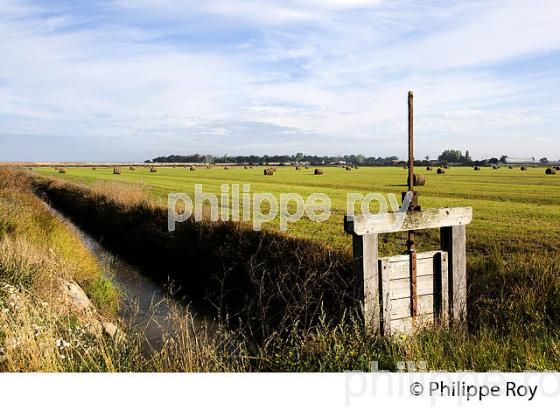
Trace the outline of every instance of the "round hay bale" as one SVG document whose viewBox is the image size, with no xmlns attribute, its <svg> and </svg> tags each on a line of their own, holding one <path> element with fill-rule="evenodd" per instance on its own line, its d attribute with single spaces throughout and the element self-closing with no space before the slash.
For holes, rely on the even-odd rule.
<svg viewBox="0 0 560 410">
<path fill-rule="evenodd" d="M 510 169 L 514 169 L 514 167 L 512 166 L 507 167 Z"/>
<path fill-rule="evenodd" d="M 64 168 L 58 168 L 58 172 L 64 174 L 66 173 L 66 169 Z"/>
<path fill-rule="evenodd" d="M 359 169 L 359 167 L 358 166 L 354 166 L 354 169 Z"/>
<path fill-rule="evenodd" d="M 274 174 L 274 172 L 272 168 L 266 168 L 268 169 L 264 169 L 264 175 L 266 176 L 270 176 Z"/>
<path fill-rule="evenodd" d="M 297 166 L 295 168 L 296 172 L 297 171 L 301 170 L 301 167 Z"/>
<path fill-rule="evenodd" d="M 448 165 L 444 165 L 443 167 L 444 169 L 448 169 L 450 167 Z"/>
<path fill-rule="evenodd" d="M 92 167 L 92 170 L 95 171 L 96 171 L 97 168 L 96 167 Z"/>
<path fill-rule="evenodd" d="M 307 169 L 310 167 L 306 166 L 303 168 Z"/>
<path fill-rule="evenodd" d="M 348 166 L 344 168 L 347 170 L 345 171 L 351 171 L 352 169 L 352 168 Z"/>
<path fill-rule="evenodd" d="M 413 186 L 425 186 L 426 182 L 426 177 L 420 174 L 414 174 L 413 177 Z M 407 178 L 407 185 L 409 181 Z"/>
<path fill-rule="evenodd" d="M 314 171 L 314 175 L 321 175 L 323 174 L 323 170 L 316 168 Z"/>
<path fill-rule="evenodd" d="M 157 171 L 157 168 L 152 166 L 152 167 L 149 168 L 149 172 L 154 173 L 158 172 Z"/>
<path fill-rule="evenodd" d="M 121 173 L 121 171 L 119 167 L 114 167 L 113 170 L 113 174 L 116 175 L 120 175 Z"/>
<path fill-rule="evenodd" d="M 441 168 L 438 168 L 437 173 L 438 174 L 445 174 L 446 170 L 445 172 L 445 169 Z"/>
<path fill-rule="evenodd" d="M 431 166 L 427 166 L 426 169 L 426 171 L 432 171 L 432 167 Z"/>
<path fill-rule="evenodd" d="M 132 172 L 133 170 L 134 172 L 135 168 L 134 166 L 130 166 L 129 168 Z"/>
<path fill-rule="evenodd" d="M 552 175 L 556 174 L 556 169 L 552 168 L 547 168 L 545 172 L 546 175 Z"/>
<path fill-rule="evenodd" d="M 500 167 L 498 165 L 494 165 L 491 167 L 495 170 L 499 169 Z"/>
<path fill-rule="evenodd" d="M 474 171 L 480 171 L 480 167 L 476 166 L 474 167 Z"/>
<path fill-rule="evenodd" d="M 521 171 L 526 171 L 527 169 L 527 168 L 523 166 L 519 169 L 521 169 Z"/>
<path fill-rule="evenodd" d="M 195 171 L 196 168 L 194 166 L 190 166 L 189 170 L 191 171 Z"/>
<path fill-rule="evenodd" d="M 226 166 L 225 165 L 224 170 L 228 170 L 230 168 Z"/>
<path fill-rule="evenodd" d="M 559 167 L 555 167 L 556 172 L 557 171 L 560 171 L 560 165 Z"/>
<path fill-rule="evenodd" d="M 244 166 L 244 169 L 248 169 L 248 167 L 246 166 Z"/>
</svg>

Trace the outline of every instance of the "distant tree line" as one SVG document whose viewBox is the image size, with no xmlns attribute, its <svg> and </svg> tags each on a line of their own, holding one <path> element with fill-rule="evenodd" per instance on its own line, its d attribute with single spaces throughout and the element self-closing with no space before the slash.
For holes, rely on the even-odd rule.
<svg viewBox="0 0 560 410">
<path fill-rule="evenodd" d="M 465 152 L 464 156 L 461 150 L 445 150 L 438 158 L 438 162 L 445 164 L 454 164 L 469 165 L 473 165 L 473 161 L 468 150 Z"/>
<path fill-rule="evenodd" d="M 397 156 L 381 157 L 368 157 L 361 155 L 327 156 L 307 155 L 302 153 L 298 153 L 294 155 L 265 155 L 231 156 L 227 155 L 219 156 L 194 154 L 192 155 L 178 155 L 160 156 L 144 162 L 149 163 L 197 163 L 222 164 L 226 163 L 264 165 L 271 163 L 308 163 L 314 165 L 343 163 L 366 166 L 384 166 L 397 165 L 402 166 L 406 165 L 406 161 L 399 160 Z M 426 156 L 424 160 L 415 159 L 415 164 L 420 166 L 433 165 L 448 165 L 481 166 L 495 164 L 505 164 L 509 156 L 503 155 L 499 158 L 492 158 L 480 160 L 473 160 L 468 150 L 464 153 L 459 150 L 449 149 L 444 151 L 438 156 L 437 160 L 430 160 L 430 156 Z M 538 161 L 542 164 L 549 164 L 548 158 L 542 158 Z"/>
<path fill-rule="evenodd" d="M 144 162 L 148 163 L 152 162 L 157 163 L 213 163 L 217 164 L 224 163 L 251 164 L 286 163 L 300 163 L 323 164 L 342 162 L 350 163 L 358 165 L 374 165 L 381 166 L 393 164 L 398 161 L 398 157 L 394 156 L 386 157 L 366 157 L 362 155 L 326 156 L 306 155 L 302 153 L 298 153 L 294 155 L 268 155 L 230 156 L 226 155 L 222 156 L 204 155 L 197 154 L 189 155 L 178 155 L 160 156 Z"/>
</svg>

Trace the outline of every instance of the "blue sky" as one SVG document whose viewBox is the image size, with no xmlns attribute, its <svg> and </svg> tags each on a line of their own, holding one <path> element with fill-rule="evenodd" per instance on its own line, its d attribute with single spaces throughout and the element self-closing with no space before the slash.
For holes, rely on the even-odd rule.
<svg viewBox="0 0 560 410">
<path fill-rule="evenodd" d="M 406 93 L 411 88 L 415 94 L 417 157 L 436 156 L 445 148 L 468 149 L 475 158 L 503 155 L 560 158 L 560 3 L 556 1 L 494 1 L 304 0 L 297 1 L 209 0 L 24 1 L 0 0 L 0 160 L 141 160 L 172 153 L 252 154 L 279 153 L 393 155 L 406 156 Z"/>
</svg>

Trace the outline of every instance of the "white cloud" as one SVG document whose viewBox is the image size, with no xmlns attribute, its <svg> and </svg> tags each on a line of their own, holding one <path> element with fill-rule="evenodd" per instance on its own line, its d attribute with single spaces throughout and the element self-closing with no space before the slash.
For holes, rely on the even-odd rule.
<svg viewBox="0 0 560 410">
<path fill-rule="evenodd" d="M 120 0 L 116 2 L 125 9 L 146 11 L 172 19 L 183 18 L 188 15 L 201 13 L 217 15 L 228 18 L 241 19 L 244 23 L 251 22 L 260 26 L 299 23 L 307 23 L 311 21 L 319 21 L 328 17 L 328 13 L 339 11 L 373 7 L 381 4 L 382 0 L 269 0 L 265 1 L 259 0 L 216 0 L 208 1 L 188 0 L 184 1 L 168 0 Z"/>
<path fill-rule="evenodd" d="M 550 107 L 560 107 L 560 100 L 554 91 L 560 85 L 553 70 L 542 68 L 532 58 L 553 58 L 560 48 L 559 4 L 553 1 L 493 3 L 453 2 L 444 8 L 423 3 L 356 0 L 238 1 L 175 2 L 170 0 L 122 1 L 83 11 L 68 6 L 58 10 L 32 3 L 3 3 L 0 7 L 0 118 L 0 138 L 5 135 L 61 135 L 85 144 L 110 139 L 114 144 L 103 148 L 91 146 L 91 156 L 108 156 L 112 148 L 127 157 L 177 152 L 258 152 L 295 150 L 322 153 L 361 152 L 374 155 L 404 154 L 405 96 L 409 88 L 415 91 L 418 139 L 426 145 L 419 149 L 433 155 L 443 148 L 477 143 L 480 155 L 498 154 L 507 138 L 515 143 L 506 146 L 514 156 L 527 149 L 527 138 L 540 138 L 534 149 L 541 149 L 560 128 Z M 560 156 L 558 144 L 547 148 L 550 156 Z"/>
<path fill-rule="evenodd" d="M 434 69 L 445 69 L 496 63 L 508 59 L 551 52 L 560 48 L 560 25 L 557 21 L 560 17 L 560 3 L 555 1 L 534 1 L 529 3 L 525 2 L 507 2 L 498 7 L 485 7 L 475 13 L 466 11 L 469 18 L 459 25 L 416 41 L 412 41 L 401 50 L 388 50 L 386 55 L 393 64 L 403 64 L 407 61 L 423 70 Z"/>
</svg>

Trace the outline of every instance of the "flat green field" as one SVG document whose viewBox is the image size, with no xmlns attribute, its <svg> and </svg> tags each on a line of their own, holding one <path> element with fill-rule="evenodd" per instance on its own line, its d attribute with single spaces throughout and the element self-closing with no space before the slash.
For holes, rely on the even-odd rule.
<svg viewBox="0 0 560 410">
<path fill-rule="evenodd" d="M 468 314 L 466 327 L 421 332 L 410 338 L 372 341 L 362 329 L 348 323 L 333 327 L 321 326 L 302 332 L 289 330 L 294 337 L 267 339 L 265 351 L 259 347 L 250 356 L 263 358 L 264 368 L 279 371 L 340 371 L 344 369 L 367 369 L 372 359 L 379 360 L 382 368 L 394 369 L 397 360 L 427 361 L 429 369 L 490 371 L 494 370 L 515 371 L 560 369 L 560 248 L 560 175 L 545 175 L 544 168 L 532 168 L 528 170 L 484 168 L 480 171 L 457 167 L 442 175 L 423 170 L 427 178 L 426 186 L 418 188 L 423 208 L 438 207 L 471 206 L 474 212 L 473 223 L 468 227 L 467 296 Z M 252 193 L 272 193 L 277 199 L 283 193 L 298 193 L 306 198 L 313 193 L 325 193 L 331 198 L 333 213 L 329 220 L 320 224 L 304 218 L 290 226 L 287 234 L 318 241 L 328 246 L 350 250 L 351 240 L 343 229 L 347 193 L 376 193 L 400 195 L 405 188 L 407 172 L 404 168 L 364 168 L 348 170 L 324 166 L 324 175 L 313 175 L 313 169 L 296 170 L 292 167 L 279 167 L 273 176 L 264 176 L 262 168 L 224 167 L 202 168 L 159 168 L 155 174 L 142 166 L 132 170 L 123 166 L 121 175 L 113 175 L 113 168 L 68 168 L 64 175 L 51 168 L 35 168 L 35 175 L 85 184 L 109 198 L 121 195 L 117 202 L 137 204 L 147 195 L 165 206 L 169 192 L 193 194 L 195 184 L 201 184 L 205 193 L 220 193 L 221 184 L 250 184 Z M 382 235 L 379 243 L 382 256 L 394 255 L 404 251 L 406 236 L 401 234 Z M 439 235 L 435 231 L 417 233 L 419 251 L 438 249 Z M 267 227 L 278 230 L 277 220 Z M 276 287 L 272 285 L 266 288 L 265 295 Z M 115 183 L 136 184 L 131 188 Z M 70 189 L 71 195 L 80 191 Z M 280 299 L 287 300 L 280 291 Z"/>
<path fill-rule="evenodd" d="M 393 167 L 364 167 L 348 171 L 339 167 L 323 167 L 324 175 L 313 175 L 313 168 L 297 170 L 293 167 L 277 167 L 277 172 L 272 176 L 263 175 L 263 167 L 248 169 L 241 167 L 231 167 L 227 170 L 219 166 L 210 168 L 198 167 L 194 171 L 181 167 L 159 167 L 156 173 L 150 173 L 148 168 L 138 167 L 134 170 L 122 166 L 122 175 L 113 175 L 113 168 L 68 168 L 65 175 L 51 168 L 45 167 L 33 169 L 36 174 L 91 185 L 99 181 L 116 181 L 143 185 L 152 197 L 165 204 L 169 192 L 181 192 L 193 195 L 195 184 L 202 184 L 204 192 L 219 193 L 221 184 L 250 184 L 251 193 L 271 193 L 277 197 L 282 193 L 298 193 L 306 198 L 313 193 L 326 193 L 332 201 L 332 214 L 327 222 L 317 223 L 305 218 L 289 226 L 288 234 L 318 240 L 332 246 L 345 247 L 350 246 L 350 239 L 344 232 L 342 223 L 346 208 L 347 193 L 395 193 L 400 200 L 401 192 L 406 189 L 407 169 Z M 497 169 L 483 168 L 479 172 L 467 167 L 449 168 L 445 174 L 440 175 L 433 171 L 421 171 L 427 178 L 426 186 L 416 188 L 420 193 L 420 203 L 424 208 L 439 207 L 470 206 L 474 209 L 474 219 L 468 229 L 470 250 L 483 253 L 488 247 L 519 251 L 529 249 L 554 250 L 560 242 L 560 175 L 545 175 L 544 168 L 530 168 L 526 171 L 504 168 Z M 278 220 L 268 226 L 278 230 Z M 382 251 L 392 252 L 389 246 L 382 247 Z M 435 235 L 427 234 L 427 241 L 433 240 Z"/>
</svg>

